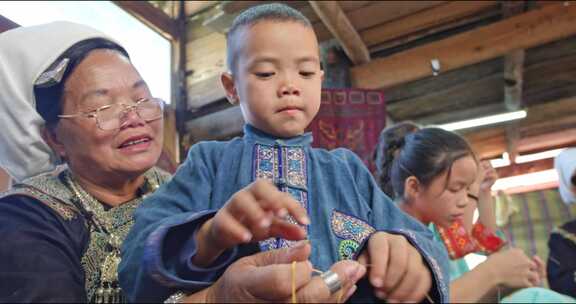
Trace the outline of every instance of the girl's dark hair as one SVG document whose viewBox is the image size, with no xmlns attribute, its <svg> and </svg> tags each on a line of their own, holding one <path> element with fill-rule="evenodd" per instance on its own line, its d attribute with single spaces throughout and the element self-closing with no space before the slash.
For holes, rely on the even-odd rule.
<svg viewBox="0 0 576 304">
<path fill-rule="evenodd" d="M 384 148 L 377 151 L 383 160 L 379 164 L 378 172 L 381 172 L 378 178 L 381 188 L 392 197 L 398 198 L 403 196 L 405 180 L 411 176 L 415 176 L 421 184 L 427 187 L 434 178 L 446 171 L 450 172 L 454 162 L 466 156 L 476 157 L 468 142 L 463 138 L 455 133 L 438 128 L 428 128 L 412 131 L 408 128 L 392 128 L 383 131 L 380 137 L 380 141 L 390 140 L 386 142 L 380 142 L 378 146 Z M 393 144 L 394 139 L 399 144 Z M 402 137 L 403 130 L 407 131 Z"/>
<path fill-rule="evenodd" d="M 81 41 L 75 44 L 69 48 L 55 60 L 56 64 L 60 62 L 65 58 L 69 59 L 68 64 L 61 80 L 57 84 L 46 87 L 34 86 L 34 93 L 36 101 L 36 107 L 38 112 L 45 121 L 48 127 L 54 127 L 59 121 L 58 115 L 62 114 L 62 99 L 64 91 L 64 87 L 67 79 L 75 69 L 87 56 L 91 51 L 99 49 L 108 49 L 117 51 L 128 59 L 129 56 L 125 49 L 119 45 L 109 40 L 102 38 L 94 38 Z"/>
<path fill-rule="evenodd" d="M 391 163 L 394 159 L 395 155 L 404 145 L 404 137 L 408 134 L 420 130 L 419 126 L 412 122 L 407 121 L 398 123 L 381 131 L 379 138 L 378 144 L 374 152 L 373 157 L 374 163 L 376 167 L 376 178 L 382 190 L 390 197 L 394 198 L 394 192 L 391 183 L 389 182 Z"/>
</svg>

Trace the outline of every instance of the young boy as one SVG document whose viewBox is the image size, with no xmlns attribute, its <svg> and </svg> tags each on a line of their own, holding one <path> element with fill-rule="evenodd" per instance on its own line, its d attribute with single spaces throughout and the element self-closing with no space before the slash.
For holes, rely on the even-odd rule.
<svg viewBox="0 0 576 304">
<path fill-rule="evenodd" d="M 347 149 L 327 150 L 311 148 L 312 136 L 303 132 L 319 110 L 322 76 L 317 39 L 309 21 L 298 12 L 284 5 L 272 4 L 250 8 L 236 18 L 227 36 L 228 65 L 230 72 L 222 75 L 222 82 L 231 103 L 240 105 L 246 124 L 243 137 L 226 142 L 202 142 L 191 147 L 187 158 L 170 182 L 145 201 L 135 216 L 135 225 L 126 239 L 120 271 L 122 287 L 132 300 L 161 299 L 176 290 L 196 291 L 211 284 L 236 258 L 259 251 L 286 247 L 307 237 L 313 249 L 310 261 L 316 269 L 325 270 L 341 259 L 357 259 L 367 265 L 368 281 L 357 290 L 357 299 L 376 299 L 420 301 L 427 295 L 437 302 L 447 302 L 446 276 L 439 266 L 448 264 L 445 251 L 431 240 L 431 236 L 425 227 L 400 211 L 381 191 L 359 158 Z M 143 262 L 145 271 L 139 271 Z"/>
</svg>

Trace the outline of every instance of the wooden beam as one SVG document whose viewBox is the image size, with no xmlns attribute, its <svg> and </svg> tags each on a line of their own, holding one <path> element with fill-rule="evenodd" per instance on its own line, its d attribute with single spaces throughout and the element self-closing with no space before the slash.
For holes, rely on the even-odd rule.
<svg viewBox="0 0 576 304">
<path fill-rule="evenodd" d="M 219 3 L 221 1 L 185 1 L 185 13 L 187 17 L 191 17 L 192 16 L 203 12 L 213 7 Z"/>
<path fill-rule="evenodd" d="M 347 55 L 354 64 L 364 64 L 370 62 L 370 54 L 368 49 L 356 30 L 344 12 L 336 1 L 309 1 L 310 5 L 335 38 L 337 39 Z"/>
<path fill-rule="evenodd" d="M 0 16 L 0 33 L 5 31 L 21 26 L 11 20 L 1 15 Z"/>
<path fill-rule="evenodd" d="M 455 21 L 492 8 L 498 5 L 497 1 L 454 1 L 427 9 L 402 18 L 396 19 L 365 30 L 360 33 L 363 40 L 369 47 L 417 32 Z"/>
<path fill-rule="evenodd" d="M 430 65 L 431 59 L 439 59 L 441 66 L 441 72 L 452 70 L 468 65 L 504 55 L 514 50 L 529 48 L 576 34 L 576 2 L 566 1 L 566 5 L 562 4 L 549 5 L 508 19 L 416 48 L 384 58 L 373 59 L 370 63 L 351 68 L 353 86 L 358 88 L 373 89 L 386 88 L 433 75 Z"/>
<path fill-rule="evenodd" d="M 114 1 L 112 2 L 152 28 L 166 38 L 170 40 L 178 39 L 179 34 L 177 22 L 169 16 L 163 11 L 155 7 L 146 1 Z"/>
<path fill-rule="evenodd" d="M 531 173 L 536 172 L 542 171 L 554 168 L 554 158 L 548 158 L 530 162 L 518 164 L 514 164 L 504 167 L 496 168 L 499 178 L 503 178 Z"/>
</svg>

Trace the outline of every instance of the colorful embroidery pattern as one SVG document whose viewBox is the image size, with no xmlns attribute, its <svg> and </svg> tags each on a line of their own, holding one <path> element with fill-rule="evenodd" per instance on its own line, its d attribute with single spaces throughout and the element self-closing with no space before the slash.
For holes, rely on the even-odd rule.
<svg viewBox="0 0 576 304">
<path fill-rule="evenodd" d="M 253 179 L 262 178 L 272 181 L 281 191 L 288 193 L 298 201 L 299 201 L 305 209 L 308 205 L 307 188 L 306 159 L 304 149 L 298 146 L 289 146 L 256 144 L 254 147 L 253 160 Z M 271 238 L 260 242 L 260 246 L 262 250 L 269 250 L 292 246 L 294 242 L 281 239 Z M 297 223 L 292 217 L 288 217 L 288 222 Z"/>
<path fill-rule="evenodd" d="M 343 240 L 339 244 L 338 250 L 339 252 L 339 256 L 341 260 L 353 258 L 356 252 L 365 239 L 369 237 L 376 230 L 365 222 L 353 216 L 347 215 L 338 211 L 333 210 L 331 218 L 331 228 L 335 235 Z"/>
<path fill-rule="evenodd" d="M 342 240 L 339 244 L 338 248 L 339 256 L 341 260 L 346 260 L 353 259 L 354 255 L 357 251 L 359 248 L 360 244 L 356 242 L 353 240 Z"/>
<path fill-rule="evenodd" d="M 473 252 L 482 251 L 486 253 L 492 253 L 498 251 L 506 242 L 495 234 L 489 231 L 479 222 L 478 222 L 473 226 L 471 234 L 468 234 L 460 220 L 456 220 L 446 227 L 437 226 L 437 229 L 451 259 L 457 259 L 463 257 L 468 254 Z"/>
</svg>

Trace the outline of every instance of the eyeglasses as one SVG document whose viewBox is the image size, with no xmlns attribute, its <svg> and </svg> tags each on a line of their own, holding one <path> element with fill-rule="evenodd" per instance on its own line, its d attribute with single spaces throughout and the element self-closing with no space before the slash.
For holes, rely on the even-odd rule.
<svg viewBox="0 0 576 304">
<path fill-rule="evenodd" d="M 162 99 L 156 98 L 146 98 L 138 100 L 135 104 L 130 105 L 119 103 L 111 104 L 103 106 L 91 111 L 67 115 L 58 115 L 59 118 L 73 118 L 83 116 L 91 118 L 95 118 L 98 127 L 102 130 L 108 131 L 113 130 L 120 129 L 126 120 L 128 113 L 133 110 L 139 117 L 147 122 L 150 122 L 159 119 L 163 117 L 163 108 L 165 103 Z"/>
</svg>

